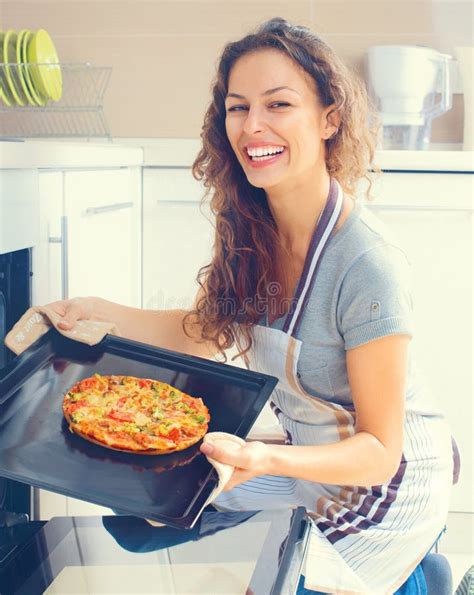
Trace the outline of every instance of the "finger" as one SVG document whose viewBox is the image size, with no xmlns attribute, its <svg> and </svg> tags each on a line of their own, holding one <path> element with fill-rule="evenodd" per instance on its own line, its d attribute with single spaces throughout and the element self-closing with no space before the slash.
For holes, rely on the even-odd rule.
<svg viewBox="0 0 474 595">
<path fill-rule="evenodd" d="M 61 300 L 47 305 L 47 307 L 55 313 L 61 320 L 66 315 L 68 308 L 69 304 L 69 300 Z M 63 321 L 58 319 L 57 324 L 61 328 L 63 325 Z M 66 322 L 66 325 L 69 329 L 69 326 Z"/>
<path fill-rule="evenodd" d="M 75 323 L 83 317 L 83 313 L 82 308 L 77 302 L 70 302 L 66 304 L 66 305 L 62 320 L 58 322 L 58 327 L 59 327 L 65 330 L 71 330 L 75 325 Z"/>
</svg>

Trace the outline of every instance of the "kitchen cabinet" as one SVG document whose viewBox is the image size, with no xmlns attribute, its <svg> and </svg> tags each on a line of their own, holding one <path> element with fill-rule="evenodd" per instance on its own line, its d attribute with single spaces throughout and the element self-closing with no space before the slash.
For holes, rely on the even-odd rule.
<svg viewBox="0 0 474 595">
<path fill-rule="evenodd" d="M 473 265 L 472 245 L 473 229 L 473 175 L 460 173 L 432 173 L 386 172 L 375 185 L 373 193 L 378 199 L 368 206 L 386 225 L 408 256 L 412 266 L 415 331 L 413 347 L 418 365 L 440 408 L 446 415 L 461 452 L 461 479 L 453 489 L 451 511 L 458 513 L 474 513 L 473 492 L 474 494 L 472 427 L 472 370 L 473 354 L 472 343 L 473 297 L 472 277 Z"/>
<path fill-rule="evenodd" d="M 140 168 L 122 168 L 117 170 L 103 171 L 65 172 L 65 213 L 68 223 L 68 292 L 71 297 L 81 295 L 95 295 L 126 305 L 139 307 L 141 302 L 140 290 L 141 280 L 140 256 L 141 252 Z"/>
<path fill-rule="evenodd" d="M 210 262 L 214 232 L 212 216 L 207 206 L 202 207 L 200 202 L 204 192 L 202 185 L 192 178 L 190 168 L 173 168 L 144 168 L 143 177 L 143 307 L 147 309 L 162 309 L 187 308 L 191 306 L 198 290 L 196 279 L 199 268 Z"/>
<path fill-rule="evenodd" d="M 471 173 L 418 173 L 397 171 L 383 174 L 372 190 L 377 200 L 368 207 L 384 222 L 406 252 L 413 266 L 413 288 L 415 331 L 413 347 L 417 363 L 441 410 L 445 413 L 461 452 L 461 476 L 458 484 L 453 487 L 446 532 L 440 543 L 440 552 L 472 555 L 472 537 L 474 529 L 474 496 L 472 427 L 473 411 L 472 399 L 473 393 L 472 373 L 473 351 L 472 345 L 473 311 L 473 186 L 474 180 Z"/>
<path fill-rule="evenodd" d="M 190 168 L 176 167 L 145 167 L 143 174 L 143 308 L 148 309 L 158 309 L 191 308 L 199 288 L 196 278 L 200 268 L 211 261 L 214 238 L 214 219 L 207 200 L 203 203 L 204 187 L 192 177 Z M 229 364 L 240 367 L 244 366 L 242 359 L 230 361 L 236 350 L 232 349 L 227 352 Z M 272 423 L 276 417 L 271 412 Z"/>
<path fill-rule="evenodd" d="M 131 306 L 141 306 L 141 181 L 140 168 L 118 168 L 111 170 L 70 171 L 40 171 L 40 207 L 41 241 L 33 251 L 35 279 L 32 302 L 41 304 L 67 297 L 86 295 L 95 295 Z"/>
</svg>

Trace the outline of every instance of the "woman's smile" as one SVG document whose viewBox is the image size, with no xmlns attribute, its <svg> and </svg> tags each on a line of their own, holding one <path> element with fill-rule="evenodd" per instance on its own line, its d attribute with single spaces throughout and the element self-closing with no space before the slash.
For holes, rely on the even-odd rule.
<svg viewBox="0 0 474 595">
<path fill-rule="evenodd" d="M 254 146 L 251 142 L 244 148 L 243 153 L 245 161 L 251 168 L 264 168 L 272 165 L 286 157 L 288 151 L 285 146 L 277 145 L 265 145 L 259 144 Z"/>
</svg>

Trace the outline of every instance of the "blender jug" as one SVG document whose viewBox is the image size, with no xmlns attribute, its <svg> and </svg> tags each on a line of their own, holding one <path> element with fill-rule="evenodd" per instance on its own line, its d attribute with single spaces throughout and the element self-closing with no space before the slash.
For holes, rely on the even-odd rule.
<svg viewBox="0 0 474 595">
<path fill-rule="evenodd" d="M 427 149 L 430 141 L 432 119 L 451 109 L 452 103 L 452 92 L 449 73 L 450 56 L 439 52 L 433 49 L 420 46 L 373 46 L 368 49 L 367 62 L 369 93 L 373 99 L 380 114 L 382 125 L 380 143 L 382 149 Z"/>
</svg>

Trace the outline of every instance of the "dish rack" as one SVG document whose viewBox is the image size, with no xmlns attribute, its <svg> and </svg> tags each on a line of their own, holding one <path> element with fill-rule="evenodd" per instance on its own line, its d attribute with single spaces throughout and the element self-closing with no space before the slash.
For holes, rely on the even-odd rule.
<svg viewBox="0 0 474 595">
<path fill-rule="evenodd" d="M 0 139 L 39 138 L 79 138 L 112 140 L 103 109 L 103 98 L 108 85 L 112 69 L 111 67 L 94 66 L 88 63 L 79 64 L 60 64 L 62 79 L 62 96 L 58 101 L 48 100 L 44 106 L 28 105 L 22 106 L 16 105 L 8 106 L 0 98 Z M 0 85 L 4 87 L 8 84 L 7 73 L 14 79 L 18 79 L 24 70 L 43 66 L 42 64 L 0 63 Z"/>
</svg>

